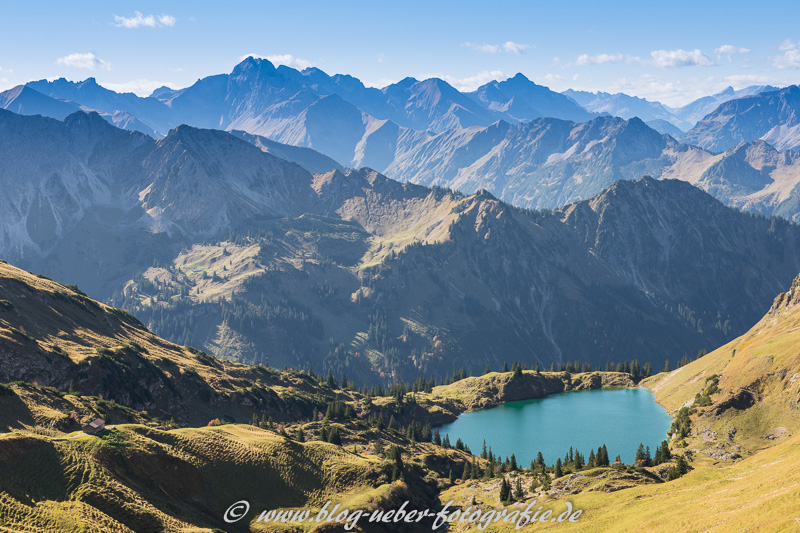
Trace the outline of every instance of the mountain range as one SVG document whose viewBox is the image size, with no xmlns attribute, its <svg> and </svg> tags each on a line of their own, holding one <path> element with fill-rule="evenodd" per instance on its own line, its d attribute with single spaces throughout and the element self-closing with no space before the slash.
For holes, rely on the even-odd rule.
<svg viewBox="0 0 800 533">
<path fill-rule="evenodd" d="M 800 168 L 795 152 L 779 152 L 766 142 L 758 140 L 736 146 L 720 154 L 678 142 L 671 136 L 659 133 L 637 118 L 626 120 L 606 115 L 582 124 L 547 118 L 512 125 L 502 121 L 488 127 L 454 130 L 422 138 L 402 134 L 397 141 L 391 164 L 383 167 L 389 156 L 361 162 L 368 166 L 373 166 L 393 178 L 429 186 L 449 187 L 469 194 L 484 188 L 505 201 L 523 207 L 557 209 L 569 203 L 590 198 L 619 179 L 635 179 L 643 175 L 687 181 L 703 189 L 727 204 L 766 215 L 778 215 L 793 220 L 799 220 Z"/>
<path fill-rule="evenodd" d="M 723 151 L 745 142 L 758 139 L 765 141 L 780 150 L 796 149 L 800 147 L 800 86 L 794 85 L 785 88 L 727 101 L 703 118 L 682 140 L 716 152 Z"/>
<path fill-rule="evenodd" d="M 231 133 L 180 126 L 160 140 L 111 126 L 97 114 L 74 113 L 63 120 L 0 112 L 0 184 L 5 191 L 0 221 L 0 253 L 11 262 L 79 285 L 88 293 L 134 313 L 154 331 L 177 343 L 196 345 L 215 354 L 244 361 L 346 371 L 367 380 L 390 375 L 398 378 L 451 371 L 455 360 L 473 370 L 515 359 L 547 363 L 579 357 L 597 362 L 637 357 L 660 363 L 664 358 L 718 344 L 739 332 L 762 313 L 769 299 L 800 270 L 800 228 L 780 220 L 768 220 L 734 211 L 689 184 L 671 180 L 619 181 L 593 198 L 553 212 L 531 212 L 505 204 L 483 190 L 470 195 L 397 182 L 369 169 L 311 174 L 298 164 L 278 158 Z M 602 120 L 647 129 L 642 122 L 608 118 Z M 557 127 L 572 128 L 572 123 L 557 121 Z"/>
<path fill-rule="evenodd" d="M 160 88 L 147 98 L 113 92 L 98 85 L 92 77 L 82 82 L 40 80 L 0 94 L 0 107 L 24 114 L 40 114 L 62 119 L 77 110 L 97 110 L 109 123 L 160 138 L 182 124 L 229 130 L 269 152 L 283 146 L 277 155 L 299 163 L 312 172 L 367 166 L 398 180 L 454 188 L 470 194 L 484 187 L 501 199 L 523 207 L 558 208 L 570 202 L 589 199 L 618 179 L 630 179 L 645 175 L 681 179 L 702 187 L 728 204 L 765 214 L 797 219 L 800 174 L 790 154 L 774 164 L 752 166 L 745 160 L 735 166 L 725 153 L 747 143 L 764 141 L 780 149 L 796 147 L 794 86 L 778 90 L 768 86 L 753 86 L 736 92 L 731 88 L 678 109 L 627 95 L 570 91 L 559 95 L 519 74 L 502 82 L 492 81 L 472 93 L 461 93 L 441 79 L 406 79 L 381 89 L 370 88 L 349 75 L 328 75 L 317 68 L 298 70 L 250 57 L 238 64 L 231 73 L 207 77 L 184 89 Z M 706 111 L 711 113 L 685 134 L 680 132 Z"/>
<path fill-rule="evenodd" d="M 626 119 L 637 117 L 653 126 L 658 125 L 660 121 L 671 124 L 675 128 L 668 132 L 664 125 L 659 128 L 654 128 L 663 133 L 668 133 L 676 138 L 693 127 L 707 115 L 713 111 L 721 104 L 728 101 L 767 92 L 778 90 L 777 87 L 768 86 L 751 86 L 738 90 L 729 87 L 722 91 L 713 95 L 702 97 L 678 108 L 672 108 L 658 102 L 636 97 L 621 93 L 593 92 L 569 90 L 562 92 L 577 102 L 588 111 L 615 116 Z M 676 130 L 681 133 L 675 136 Z"/>
</svg>

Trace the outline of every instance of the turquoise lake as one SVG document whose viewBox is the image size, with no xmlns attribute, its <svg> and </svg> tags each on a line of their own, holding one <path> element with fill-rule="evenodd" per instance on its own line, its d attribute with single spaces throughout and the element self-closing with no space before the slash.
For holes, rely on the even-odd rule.
<svg viewBox="0 0 800 533">
<path fill-rule="evenodd" d="M 650 447 L 652 453 L 667 436 L 672 420 L 664 407 L 656 403 L 654 394 L 649 390 L 641 387 L 634 389 L 604 389 L 560 393 L 537 399 L 505 403 L 495 408 L 464 413 L 456 420 L 439 428 L 442 438 L 448 433 L 453 446 L 459 437 L 466 443 L 474 454 L 480 454 L 484 439 L 495 455 L 505 457 L 515 453 L 519 466 L 527 468 L 538 452 L 542 452 L 547 465 L 553 465 L 558 457 L 563 459 L 570 446 L 579 451 L 588 459 L 590 450 L 605 444 L 611 461 L 619 454 L 624 463 L 630 464 L 634 461 L 636 450 L 640 442 Z"/>
</svg>

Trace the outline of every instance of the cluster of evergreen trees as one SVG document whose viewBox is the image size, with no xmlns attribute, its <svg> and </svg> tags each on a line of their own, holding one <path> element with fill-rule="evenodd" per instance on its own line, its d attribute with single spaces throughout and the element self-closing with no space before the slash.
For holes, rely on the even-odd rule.
<svg viewBox="0 0 800 533">
<path fill-rule="evenodd" d="M 336 400 L 327 403 L 326 412 L 324 416 L 325 420 L 353 419 L 357 417 L 354 407 L 340 400 Z"/>
<path fill-rule="evenodd" d="M 512 492 L 511 484 L 507 480 L 505 476 L 503 476 L 501 483 L 499 496 L 500 500 L 503 505 L 509 505 L 524 498 L 524 490 L 521 483 L 521 478 L 517 476 L 515 487 Z"/>
<path fill-rule="evenodd" d="M 635 455 L 635 466 L 655 466 L 670 461 L 672 456 L 669 447 L 668 443 L 665 439 L 657 448 L 654 456 L 651 455 L 650 447 L 640 443 Z"/>
<path fill-rule="evenodd" d="M 691 410 L 687 407 L 682 407 L 673 421 L 669 432 L 670 435 L 677 434 L 679 438 L 684 438 L 689 435 L 691 427 L 691 418 L 690 420 Z"/>
<path fill-rule="evenodd" d="M 335 426 L 327 427 L 329 426 L 323 426 L 320 431 L 320 440 L 326 442 L 341 446 L 342 444 L 339 427 Z"/>
</svg>

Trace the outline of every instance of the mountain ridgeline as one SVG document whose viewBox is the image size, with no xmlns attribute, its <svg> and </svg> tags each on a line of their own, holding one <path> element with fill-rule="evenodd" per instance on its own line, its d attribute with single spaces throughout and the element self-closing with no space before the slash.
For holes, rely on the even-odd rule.
<svg viewBox="0 0 800 533">
<path fill-rule="evenodd" d="M 800 221 L 800 167 L 791 156 L 766 162 L 746 158 L 733 164 L 729 153 L 766 143 L 780 151 L 798 147 L 798 87 L 751 86 L 737 91 L 730 88 L 677 109 L 629 95 L 570 91 L 559 94 L 519 74 L 504 81 L 492 81 L 471 92 L 460 92 L 443 80 L 406 78 L 382 89 L 370 88 L 352 76 L 327 74 L 313 67 L 301 71 L 249 56 L 229 73 L 206 77 L 183 89 L 160 88 L 146 98 L 107 90 L 91 78 L 81 82 L 40 80 L 0 93 L 0 107 L 22 114 L 49 116 L 61 120 L 77 110 L 96 111 L 111 124 L 159 139 L 182 124 L 231 131 L 273 155 L 296 162 L 314 174 L 334 169 L 370 167 L 396 180 L 452 188 L 470 194 L 485 188 L 503 201 L 527 208 L 559 208 L 571 202 L 589 199 L 620 179 L 636 179 L 643 175 L 689 181 L 730 205 L 766 215 L 777 215 Z"/>
<path fill-rule="evenodd" d="M 139 133 L 119 130 L 95 114 L 74 113 L 62 121 L 0 112 L 0 177 L 5 193 L 0 228 L 0 253 L 12 263 L 78 285 L 89 294 L 134 313 L 157 334 L 229 359 L 338 372 L 363 380 L 412 379 L 419 375 L 440 375 L 462 365 L 475 372 L 516 359 L 532 364 L 577 359 L 594 363 L 635 359 L 656 363 L 717 345 L 741 332 L 764 312 L 770 300 L 800 269 L 800 229 L 788 222 L 737 212 L 685 182 L 647 179 L 617 182 L 592 199 L 554 211 L 530 211 L 510 206 L 482 190 L 469 196 L 443 189 L 397 182 L 369 169 L 311 174 L 295 163 L 280 159 L 229 133 L 180 126 L 158 141 Z"/>
</svg>

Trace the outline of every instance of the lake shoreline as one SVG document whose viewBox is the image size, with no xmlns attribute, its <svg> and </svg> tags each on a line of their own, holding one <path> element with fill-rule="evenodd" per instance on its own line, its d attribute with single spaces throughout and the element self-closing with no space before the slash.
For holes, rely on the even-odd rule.
<svg viewBox="0 0 800 533">
<path fill-rule="evenodd" d="M 624 388 L 638 388 L 630 374 L 617 372 L 604 372 L 600 371 L 576 373 L 560 372 L 537 372 L 528 370 L 517 376 L 510 372 L 492 372 L 481 376 L 465 378 L 449 385 L 434 387 L 430 393 L 415 393 L 415 403 L 412 417 L 418 421 L 436 426 L 453 422 L 463 413 L 496 407 L 509 402 L 542 398 L 549 395 L 571 391 Z"/>
<path fill-rule="evenodd" d="M 569 390 L 537 398 L 507 402 L 493 408 L 464 413 L 454 421 L 437 427 L 443 438 L 447 435 L 452 443 L 459 439 L 473 450 L 480 449 L 483 441 L 504 457 L 513 454 L 524 464 L 534 459 L 537 452 L 544 452 L 546 458 L 560 457 L 571 447 L 588 454 L 588 450 L 607 444 L 612 455 L 621 454 L 625 464 L 633 464 L 637 445 L 642 443 L 654 450 L 666 439 L 672 419 L 666 409 L 656 402 L 654 393 L 645 387 L 608 387 L 595 389 Z"/>
</svg>

